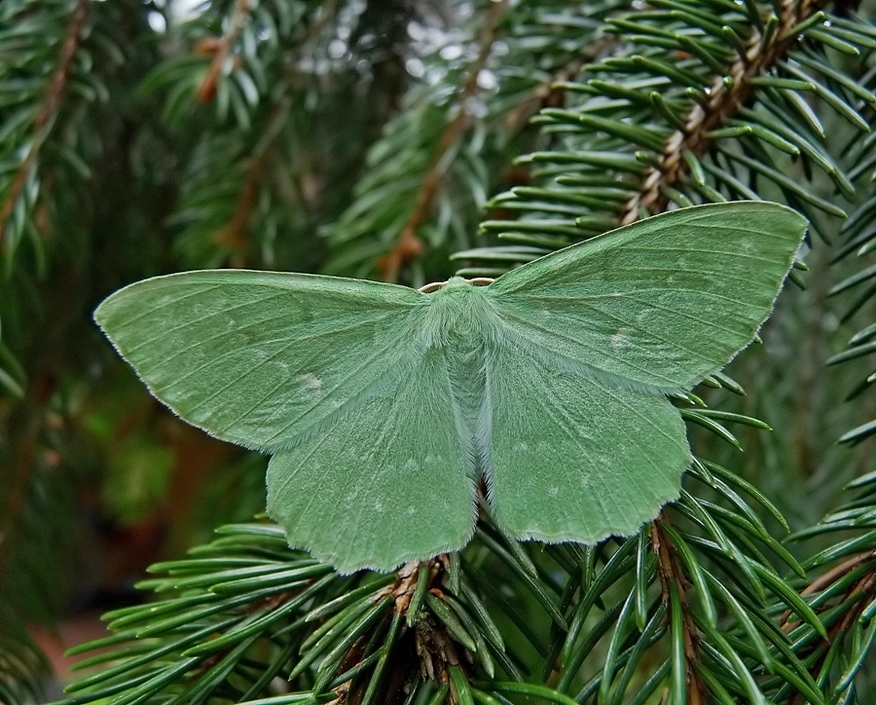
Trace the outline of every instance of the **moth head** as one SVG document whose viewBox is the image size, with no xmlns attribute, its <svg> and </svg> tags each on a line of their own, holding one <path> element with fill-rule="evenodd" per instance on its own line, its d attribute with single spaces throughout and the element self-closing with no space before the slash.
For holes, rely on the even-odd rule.
<svg viewBox="0 0 876 705">
<path fill-rule="evenodd" d="M 423 293 L 429 294 L 426 302 L 427 314 L 423 320 L 421 332 L 428 347 L 442 347 L 467 342 L 475 343 L 483 333 L 493 327 L 491 323 L 496 317 L 491 302 L 483 289 L 493 279 L 481 278 L 470 280 L 456 276 L 444 282 L 429 284 L 419 289 Z"/>
</svg>

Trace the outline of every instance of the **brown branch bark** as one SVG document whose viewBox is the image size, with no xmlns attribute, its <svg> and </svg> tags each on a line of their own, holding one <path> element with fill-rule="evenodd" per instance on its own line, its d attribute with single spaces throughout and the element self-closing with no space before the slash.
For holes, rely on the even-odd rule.
<svg viewBox="0 0 876 705">
<path fill-rule="evenodd" d="M 708 91 L 709 99 L 707 105 L 696 104 L 688 115 L 684 129 L 675 131 L 668 140 L 658 167 L 650 167 L 644 177 L 641 191 L 630 198 L 624 209 L 621 222 L 627 224 L 637 220 L 642 209 L 651 214 L 662 212 L 668 206 L 668 199 L 661 193 L 661 186 L 674 186 L 688 171 L 682 155 L 686 148 L 698 156 L 705 154 L 711 145 L 707 134 L 724 123 L 751 99 L 753 87 L 749 79 L 763 74 L 783 56 L 796 37 L 781 38 L 784 34 L 818 10 L 818 3 L 813 0 L 782 0 L 777 30 L 768 37 L 763 35 L 754 26 L 745 56 L 740 56 L 730 67 L 727 74 L 732 80 L 729 87 L 722 77 L 717 77 Z"/>
<path fill-rule="evenodd" d="M 266 120 L 262 133 L 270 137 L 261 141 L 261 146 L 251 158 L 235 209 L 229 222 L 213 234 L 214 243 L 241 254 L 248 246 L 247 227 L 249 219 L 256 202 L 264 173 L 267 167 L 273 144 L 282 127 L 281 123 L 285 121 L 290 107 L 290 98 L 286 89 Z M 199 101 L 205 102 L 211 99 L 215 93 L 215 84 L 224 59 L 243 27 L 250 0 L 239 0 L 234 14 L 233 27 L 218 45 L 210 47 L 209 51 L 216 54 L 207 75 L 198 92 Z M 301 47 L 308 47 L 334 18 L 338 0 L 331 0 L 324 5 L 322 14 L 307 30 L 301 42 Z M 242 267 L 246 265 L 245 258 L 239 255 L 229 264 Z M 213 90 L 207 98 L 203 96 L 204 91 Z M 206 83 L 212 74 L 212 84 Z"/>
<path fill-rule="evenodd" d="M 853 585 L 840 596 L 835 604 L 854 603 L 840 620 L 833 625 L 828 632 L 826 643 L 831 644 L 845 636 L 876 596 L 876 573 L 872 568 L 855 581 Z M 829 587 L 862 564 L 866 564 L 876 558 L 876 551 L 868 551 L 852 557 L 832 569 L 809 584 L 800 594 L 804 595 L 813 594 Z M 810 674 L 817 679 L 829 650 L 824 650 L 809 667 Z M 784 614 L 780 623 L 781 629 L 787 633 L 795 626 L 788 622 L 790 611 Z M 805 702 L 802 694 L 796 692 L 789 705 L 795 705 Z M 829 609 L 823 606 L 822 611 Z M 824 641 L 818 642 L 823 645 Z"/>
<path fill-rule="evenodd" d="M 670 584 L 677 587 L 683 613 L 684 645 L 687 678 L 687 701 L 689 705 L 702 705 L 708 702 L 708 690 L 696 670 L 695 665 L 699 658 L 699 634 L 689 610 L 688 591 L 690 586 L 683 568 L 676 556 L 676 552 L 670 537 L 660 529 L 663 522 L 668 523 L 668 519 L 662 514 L 651 524 L 650 537 L 652 549 L 658 556 L 657 570 L 661 585 L 663 600 L 668 606 L 670 599 Z M 667 612 L 667 620 L 671 620 L 671 615 Z"/>
<path fill-rule="evenodd" d="M 243 254 L 248 245 L 247 226 L 258 196 L 260 186 L 271 155 L 271 149 L 288 113 L 289 105 L 289 97 L 282 97 L 266 120 L 263 133 L 269 137 L 263 139 L 257 152 L 252 156 L 248 165 L 235 209 L 228 223 L 214 232 L 212 236 L 213 242 L 235 253 L 235 261 L 231 262 L 232 266 L 246 266 Z"/>
<path fill-rule="evenodd" d="M 497 37 L 499 23 L 509 0 L 499 0 L 491 8 L 481 36 L 480 50 L 459 93 L 457 114 L 447 126 L 441 136 L 439 148 L 432 161 L 416 197 L 414 209 L 401 231 L 393 249 L 378 261 L 377 266 L 383 281 L 395 281 L 402 267 L 422 252 L 423 246 L 417 235 L 419 229 L 429 216 L 445 169 L 444 158 L 448 151 L 471 124 L 471 117 L 465 105 L 478 89 L 477 79 L 480 72 L 486 65 Z"/>
<path fill-rule="evenodd" d="M 214 232 L 211 239 L 218 245 L 235 253 L 235 258 L 240 260 L 248 244 L 247 225 L 258 195 L 259 187 L 268 158 L 268 150 L 262 150 L 250 161 L 235 209 L 228 223 Z M 231 263 L 235 265 L 244 266 L 244 261 Z"/>
<path fill-rule="evenodd" d="M 56 68 L 50 80 L 45 98 L 33 123 L 35 138 L 26 157 L 19 167 L 0 210 L 0 245 L 17 201 L 21 197 L 32 170 L 36 165 L 39 152 L 49 132 L 61 105 L 62 99 L 71 74 L 74 60 L 81 41 L 82 32 L 88 12 L 90 0 L 77 0 L 64 39 Z"/>
<path fill-rule="evenodd" d="M 809 584 L 800 594 L 805 596 L 819 591 L 829 586 L 853 570 L 859 565 L 875 558 L 876 558 L 876 551 L 871 551 L 851 558 L 836 566 L 832 569 Z"/>
<path fill-rule="evenodd" d="M 204 103 L 210 102 L 216 95 L 216 84 L 229 52 L 239 36 L 247 18 L 250 7 L 250 0 L 237 0 L 228 31 L 216 45 L 207 46 L 203 44 L 204 49 L 208 49 L 214 55 L 207 72 L 197 91 L 197 98 L 199 102 Z"/>
</svg>

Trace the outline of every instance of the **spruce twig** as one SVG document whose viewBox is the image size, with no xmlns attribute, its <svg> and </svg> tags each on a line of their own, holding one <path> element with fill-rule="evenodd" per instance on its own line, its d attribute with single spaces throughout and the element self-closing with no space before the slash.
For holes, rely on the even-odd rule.
<svg viewBox="0 0 876 705">
<path fill-rule="evenodd" d="M 272 109 L 264 127 L 264 136 L 248 163 L 236 206 L 227 224 L 215 231 L 212 238 L 215 243 L 236 253 L 231 263 L 235 266 L 246 266 L 244 252 L 249 244 L 248 231 L 248 224 L 257 200 L 263 180 L 276 140 L 288 118 L 291 98 L 287 95 L 283 95 Z"/>
<path fill-rule="evenodd" d="M 683 567 L 677 558 L 671 539 L 661 528 L 661 523 L 669 521 L 662 513 L 651 525 L 650 535 L 652 550 L 658 556 L 657 571 L 660 581 L 664 604 L 670 606 L 672 593 L 677 592 L 683 615 L 683 640 L 686 669 L 687 702 L 691 705 L 699 705 L 708 702 L 708 690 L 697 672 L 696 665 L 699 659 L 699 651 L 698 642 L 700 637 L 689 606 L 688 593 L 690 585 Z M 672 610 L 667 611 L 667 620 L 671 622 Z"/>
<path fill-rule="evenodd" d="M 468 104 L 478 90 L 478 77 L 488 61 L 499 32 L 499 26 L 507 5 L 507 0 L 499 0 L 490 9 L 481 36 L 479 53 L 472 65 L 458 95 L 456 114 L 442 133 L 438 150 L 434 156 L 417 193 L 414 210 L 402 228 L 393 249 L 378 261 L 377 266 L 383 281 L 392 282 L 397 280 L 400 271 L 409 261 L 423 252 L 423 245 L 417 234 L 419 229 L 430 216 L 431 210 L 447 165 L 445 157 L 472 122 Z"/>
<path fill-rule="evenodd" d="M 197 98 L 199 102 L 204 103 L 212 101 L 216 95 L 218 79 L 225 66 L 228 55 L 238 38 L 249 16 L 251 0 L 236 0 L 228 31 L 216 45 L 214 54 L 207 72 L 197 90 Z"/>
<path fill-rule="evenodd" d="M 77 0 L 62 45 L 57 65 L 50 80 L 44 101 L 33 122 L 35 135 L 25 158 L 18 167 L 5 199 L 0 208 L 0 246 L 3 242 L 3 237 L 9 220 L 37 164 L 41 148 L 52 129 L 73 69 L 73 63 L 80 45 L 91 0 Z"/>
<path fill-rule="evenodd" d="M 711 144 L 708 133 L 727 123 L 740 109 L 746 106 L 753 93 L 752 78 L 766 75 L 771 67 L 784 57 L 788 49 L 798 38 L 788 32 L 819 10 L 817 3 L 810 0 L 782 0 L 776 26 L 770 32 L 753 25 L 746 52 L 739 55 L 724 75 L 716 77 L 707 92 L 708 101 L 705 105 L 695 104 L 686 117 L 684 128 L 676 130 L 669 138 L 658 165 L 649 166 L 642 180 L 641 190 L 633 194 L 626 204 L 621 216 L 621 224 L 628 224 L 638 219 L 642 213 L 656 214 L 664 211 L 669 202 L 665 189 L 674 187 L 687 172 L 688 168 L 682 156 L 687 149 L 699 157 L 709 151 Z"/>
</svg>

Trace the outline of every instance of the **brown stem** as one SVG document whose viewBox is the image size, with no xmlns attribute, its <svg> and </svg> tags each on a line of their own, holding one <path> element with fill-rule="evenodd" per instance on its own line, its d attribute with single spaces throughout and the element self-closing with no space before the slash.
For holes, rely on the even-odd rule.
<svg viewBox="0 0 876 705">
<path fill-rule="evenodd" d="M 876 558 L 876 551 L 869 551 L 849 558 L 812 582 L 800 592 L 801 597 L 819 592 L 829 587 L 859 566 Z M 782 616 L 779 622 L 780 628 L 787 633 L 795 626 L 788 621 L 793 613 L 788 609 Z M 872 573 L 868 572 L 853 588 L 845 593 L 844 601 L 857 592 L 862 581 L 866 581 Z"/>
<path fill-rule="evenodd" d="M 843 596 L 843 601 L 855 600 L 856 604 L 848 611 L 841 621 L 834 625 L 828 632 L 827 644 L 832 644 L 848 632 L 860 617 L 876 593 L 876 574 L 871 572 L 861 578 L 850 591 Z M 829 650 L 825 649 L 821 655 L 810 665 L 809 671 L 813 678 L 817 678 L 822 669 L 824 662 Z M 796 705 L 805 702 L 803 695 L 797 692 L 788 705 Z"/>
<path fill-rule="evenodd" d="M 247 225 L 257 198 L 261 181 L 268 163 L 272 147 L 287 116 L 290 105 L 290 99 L 287 92 L 277 103 L 267 120 L 263 132 L 269 138 L 261 140 L 261 146 L 250 161 L 236 207 L 229 222 L 213 234 L 214 242 L 233 251 L 242 252 L 247 246 Z M 220 55 L 225 56 L 242 29 L 249 0 L 239 0 L 234 16 L 235 27 L 225 36 L 220 44 L 210 50 L 216 52 L 210 71 L 199 89 L 199 100 L 209 77 L 213 75 L 213 89 L 215 93 L 215 82 L 223 60 Z M 333 19 L 338 0 L 330 0 L 324 5 L 321 17 L 310 26 L 301 42 L 301 46 L 306 47 L 315 40 L 329 22 Z M 245 262 L 239 261 L 231 264 L 243 266 Z"/>
<path fill-rule="evenodd" d="M 395 281 L 402 267 L 422 252 L 423 246 L 416 233 L 430 214 L 445 168 L 444 157 L 472 122 L 465 105 L 478 89 L 477 78 L 488 60 L 498 33 L 499 22 L 507 6 L 508 0 L 499 0 L 491 8 L 482 34 L 479 54 L 472 65 L 458 98 L 458 112 L 442 133 L 438 150 L 433 158 L 416 197 L 414 209 L 401 231 L 394 248 L 376 263 L 383 281 Z"/>
<path fill-rule="evenodd" d="M 837 604 L 854 602 L 840 621 L 834 624 L 828 632 L 826 643 L 831 645 L 849 631 L 876 595 L 876 573 L 871 569 L 856 580 L 854 584 L 839 597 Z M 876 558 L 876 551 L 869 551 L 852 557 L 832 569 L 809 584 L 800 594 L 804 595 L 813 594 L 829 587 L 859 566 Z M 808 666 L 813 678 L 817 678 L 822 668 L 829 650 L 822 646 L 822 653 Z M 794 626 L 788 622 L 790 611 L 781 616 L 780 627 L 785 633 L 790 632 Z M 804 702 L 803 694 L 796 693 L 788 705 L 796 705 Z M 822 611 L 828 608 L 822 606 Z"/>
<path fill-rule="evenodd" d="M 250 0 L 237 0 L 232 16 L 230 26 L 228 31 L 215 48 L 215 52 L 209 68 L 197 91 L 197 98 L 199 102 L 206 103 L 211 101 L 216 96 L 216 84 L 227 56 L 240 34 L 247 18 L 250 7 Z"/>
<path fill-rule="evenodd" d="M 250 162 L 235 209 L 229 221 L 223 226 L 213 233 L 212 240 L 217 244 L 235 252 L 242 252 L 247 246 L 247 225 L 258 194 L 259 185 L 266 165 L 268 152 L 264 150 L 255 156 Z"/>
<path fill-rule="evenodd" d="M 402 615 L 406 613 L 418 583 L 420 568 L 423 562 L 419 561 L 405 563 L 397 572 L 398 581 L 382 589 L 377 595 L 376 599 L 380 599 L 386 595 L 392 595 L 394 599 L 395 610 Z M 441 554 L 425 562 L 429 569 L 428 583 L 431 589 L 448 567 L 448 559 L 447 554 Z"/>
<path fill-rule="evenodd" d="M 851 558 L 836 566 L 832 569 L 809 584 L 800 594 L 805 595 L 815 593 L 832 584 L 861 564 L 870 560 L 876 558 L 876 551 L 871 551 Z"/>
<path fill-rule="evenodd" d="M 45 98 L 33 123 L 36 136 L 26 157 L 19 167 L 11 184 L 5 200 L 0 208 L 0 244 L 16 203 L 21 196 L 32 170 L 36 164 L 40 149 L 47 137 L 55 117 L 60 109 L 62 98 L 70 77 L 76 53 L 81 41 L 82 30 L 87 16 L 90 0 L 78 0 L 71 16 L 56 68 L 50 80 Z"/>
<path fill-rule="evenodd" d="M 263 133 L 268 136 L 261 141 L 261 145 L 249 162 L 234 212 L 228 222 L 213 233 L 212 238 L 215 243 L 238 253 L 243 252 L 247 245 L 247 225 L 258 196 L 259 188 L 271 155 L 274 142 L 288 113 L 289 99 L 285 97 L 279 101 L 266 121 Z M 236 263 L 243 267 L 243 261 Z"/>
<path fill-rule="evenodd" d="M 690 705 L 699 705 L 708 702 L 708 692 L 695 667 L 699 657 L 699 634 L 690 612 L 688 597 L 689 584 L 684 570 L 677 557 L 674 546 L 670 538 L 661 528 L 661 523 L 670 523 L 662 513 L 651 525 L 650 536 L 652 549 L 658 556 L 657 568 L 664 602 L 669 605 L 670 597 L 670 585 L 676 585 L 683 613 L 684 647 L 686 665 L 687 701 Z M 667 619 L 671 618 L 668 614 Z"/>
<path fill-rule="evenodd" d="M 683 150 L 689 150 L 698 156 L 705 155 L 711 144 L 708 133 L 723 124 L 751 99 L 753 88 L 750 79 L 763 74 L 784 55 L 797 37 L 792 36 L 782 39 L 783 35 L 818 10 L 818 4 L 813 0 L 782 0 L 779 17 L 779 25 L 769 38 L 764 36 L 754 27 L 745 56 L 740 56 L 729 68 L 727 75 L 732 80 L 729 86 L 718 76 L 709 90 L 709 100 L 705 106 L 698 104 L 688 113 L 684 129 L 675 131 L 668 140 L 658 167 L 649 167 L 644 177 L 641 191 L 629 198 L 622 215 L 622 225 L 637 220 L 642 210 L 654 215 L 666 209 L 669 200 L 661 191 L 662 186 L 673 186 L 687 173 L 687 167 L 682 157 Z"/>
</svg>

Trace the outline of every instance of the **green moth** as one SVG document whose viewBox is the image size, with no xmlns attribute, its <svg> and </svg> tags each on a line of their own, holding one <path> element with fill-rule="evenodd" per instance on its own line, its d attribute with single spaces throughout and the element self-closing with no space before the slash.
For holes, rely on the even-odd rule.
<svg viewBox="0 0 876 705">
<path fill-rule="evenodd" d="M 566 248 L 512 270 L 483 287 L 456 276 L 428 293 L 397 285 L 317 275 L 233 270 L 192 271 L 140 281 L 113 294 L 98 307 L 94 318 L 156 396 L 182 418 L 221 439 L 272 453 L 267 476 L 269 513 L 286 528 L 291 546 L 306 548 L 344 573 L 363 568 L 390 570 L 405 562 L 464 547 L 474 531 L 477 489 L 482 479 L 495 520 L 510 537 L 592 543 L 611 535 L 631 535 L 679 493 L 681 474 L 692 461 L 683 421 L 665 394 L 688 389 L 724 366 L 751 341 L 770 312 L 806 230 L 806 221 L 792 209 L 760 201 L 699 206 L 665 213 Z"/>
</svg>

